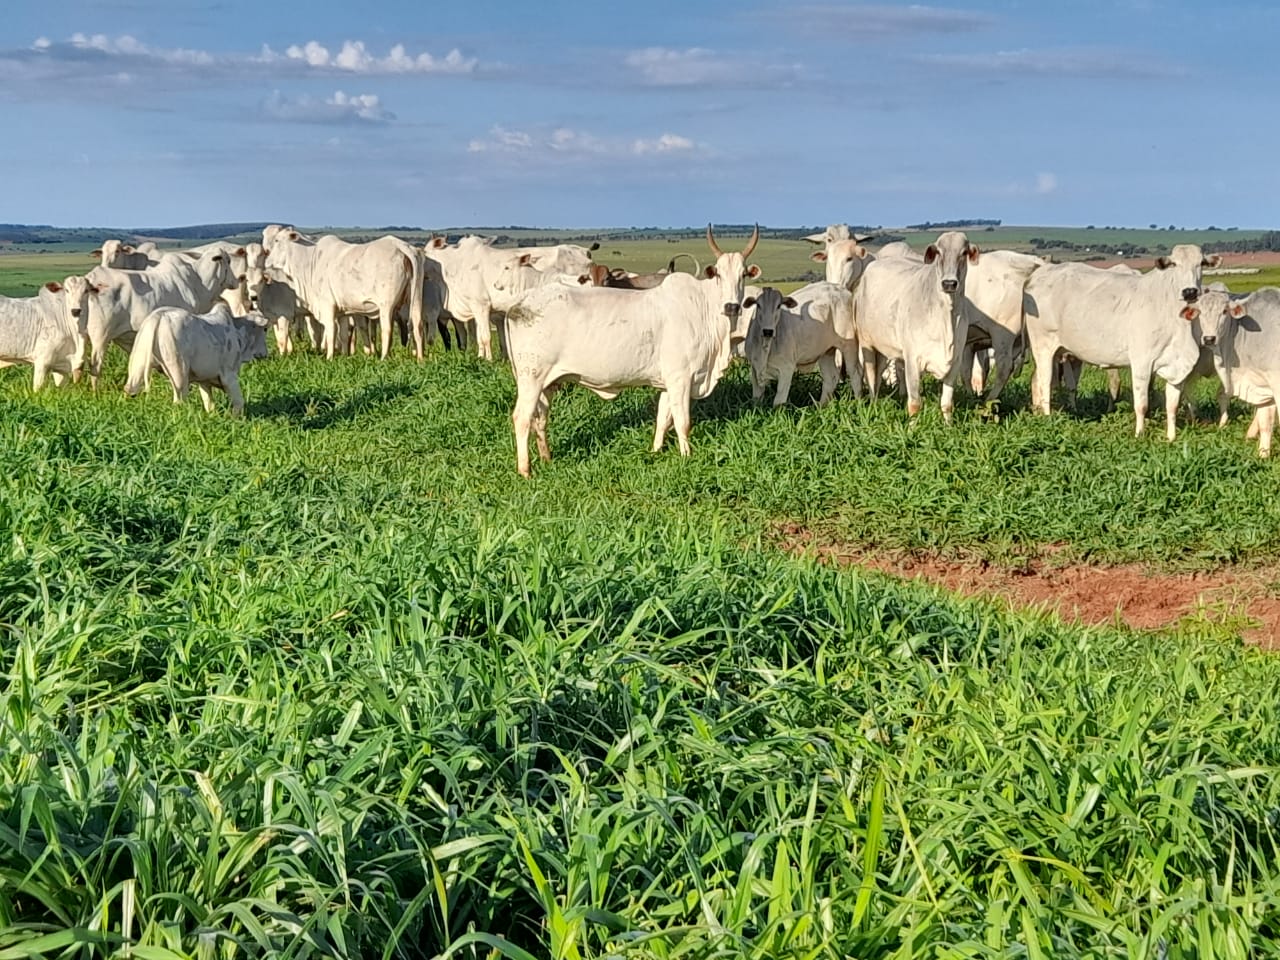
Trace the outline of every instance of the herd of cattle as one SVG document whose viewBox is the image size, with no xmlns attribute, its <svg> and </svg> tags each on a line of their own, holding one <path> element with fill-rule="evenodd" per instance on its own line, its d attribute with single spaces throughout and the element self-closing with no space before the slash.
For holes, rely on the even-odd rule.
<svg viewBox="0 0 1280 960">
<path fill-rule="evenodd" d="M 1047 414 L 1055 381 L 1073 393 L 1082 363 L 1113 370 L 1112 397 L 1121 367 L 1131 369 L 1137 434 L 1143 433 L 1152 375 L 1166 381 L 1167 437 L 1175 438 L 1178 403 L 1191 379 L 1217 374 L 1222 422 L 1231 396 L 1257 407 L 1249 437 L 1258 436 L 1260 455 L 1269 455 L 1280 385 L 1280 289 L 1266 288 L 1246 297 L 1234 297 L 1220 284 L 1202 287 L 1202 269 L 1219 264 L 1194 245 L 1177 245 L 1147 272 L 1049 261 L 1012 251 L 982 251 L 961 231 L 944 232 L 921 254 L 899 242 L 872 252 L 842 224 L 808 237 L 827 277 L 785 296 L 774 288 L 751 285 L 761 269 L 748 261 L 759 240 L 758 228 L 741 251 L 723 251 L 709 225 L 706 237 L 714 261 L 690 275 L 674 268 L 640 276 L 592 262 L 592 249 L 574 245 L 503 249 L 470 235 L 451 245 L 439 236 L 420 248 L 392 236 L 360 244 L 271 225 L 257 244 L 219 242 L 175 253 L 108 240 L 95 254 L 103 262 L 85 275 L 45 284 L 33 298 L 0 298 L 0 365 L 31 363 L 35 386 L 79 377 L 87 347 L 91 381 L 98 387 L 104 353 L 112 342 L 131 350 L 126 393 L 135 394 L 161 368 L 180 402 L 193 382 L 211 409 L 213 386 L 225 390 L 236 414 L 244 408 L 238 378 L 241 364 L 267 355 L 266 330 L 274 326 L 278 350 L 287 355 L 303 329 L 326 358 L 364 346 L 388 356 L 396 327 L 419 359 L 438 330 L 448 348 L 451 324 L 460 348 L 471 330 L 480 357 L 492 359 L 494 321 L 515 377 L 518 394 L 513 415 L 519 473 L 530 473 L 529 436 L 534 433 L 541 458 L 550 459 L 545 430 L 551 397 L 562 384 L 575 381 L 608 400 L 629 386 L 660 389 L 653 449 L 658 451 L 674 426 L 681 454 L 689 454 L 690 400 L 709 395 L 736 354 L 747 359 L 757 400 L 776 378 L 775 406 L 786 402 L 794 372 L 821 371 L 823 404 L 834 394 L 843 368 L 855 396 L 890 383 L 905 391 L 910 415 L 920 411 L 922 374 L 941 380 L 941 413 L 950 420 L 956 385 L 966 378 L 974 391 L 994 401 L 1029 353 L 1035 362 L 1031 404 Z"/>
</svg>

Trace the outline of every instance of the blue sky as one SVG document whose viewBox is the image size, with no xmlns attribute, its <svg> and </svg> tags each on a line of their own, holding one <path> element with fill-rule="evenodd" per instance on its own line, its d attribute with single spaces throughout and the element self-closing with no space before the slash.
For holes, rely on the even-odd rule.
<svg viewBox="0 0 1280 960">
<path fill-rule="evenodd" d="M 0 25 L 1 221 L 67 225 L 160 226 L 214 221 L 273 220 L 311 225 L 405 225 L 678 226 L 714 222 L 883 224 L 979 217 L 1029 224 L 1280 227 L 1275 101 L 1280 80 L 1274 39 L 1280 31 L 1280 3 L 1227 0 L 1213 4 L 1148 0 L 935 0 L 931 4 L 674 0 L 627 4 L 474 0 L 312 0 L 304 5 L 255 0 L 10 0 Z"/>
</svg>

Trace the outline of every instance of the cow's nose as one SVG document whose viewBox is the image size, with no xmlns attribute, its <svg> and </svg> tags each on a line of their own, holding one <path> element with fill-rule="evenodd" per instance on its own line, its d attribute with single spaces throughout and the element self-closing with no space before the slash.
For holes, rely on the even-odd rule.
<svg viewBox="0 0 1280 960">
<path fill-rule="evenodd" d="M 1185 302 L 1189 303 L 1193 303 L 1197 301 L 1199 296 L 1199 288 L 1195 287 L 1189 287 L 1182 290 L 1182 296 Z"/>
<path fill-rule="evenodd" d="M 761 331 L 764 338 L 772 338 L 774 335 L 774 330 L 770 329 L 765 329 Z"/>
<path fill-rule="evenodd" d="M 1216 336 L 1205 336 L 1202 341 L 1204 346 L 1213 346 L 1216 342 Z"/>
<path fill-rule="evenodd" d="M 78 318 L 81 314 L 81 310 L 78 308 L 74 308 L 71 310 L 71 314 L 74 318 Z"/>
<path fill-rule="evenodd" d="M 958 281 L 955 279 L 944 279 L 941 284 L 943 291 L 947 293 L 953 293 L 957 291 L 958 287 Z"/>
<path fill-rule="evenodd" d="M 740 303 L 730 302 L 724 305 L 723 313 L 730 318 L 736 318 L 740 315 L 741 307 Z"/>
</svg>

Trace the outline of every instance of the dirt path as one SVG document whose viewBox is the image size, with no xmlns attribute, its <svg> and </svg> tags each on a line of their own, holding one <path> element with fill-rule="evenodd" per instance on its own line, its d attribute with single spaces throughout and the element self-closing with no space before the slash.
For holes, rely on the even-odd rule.
<svg viewBox="0 0 1280 960">
<path fill-rule="evenodd" d="M 1186 574 L 1155 574 L 1138 565 L 1104 567 L 1055 563 L 1055 548 L 1047 547 L 1039 557 L 1018 568 L 998 567 L 982 561 L 947 561 L 935 556 L 869 549 L 860 545 L 825 540 L 803 526 L 787 523 L 776 528 L 781 547 L 794 553 L 812 553 L 824 561 L 871 570 L 905 579 L 919 579 L 962 595 L 1004 599 L 1012 605 L 1052 609 L 1065 620 L 1097 625 L 1119 621 L 1137 630 L 1174 626 L 1186 617 L 1197 616 L 1238 627 L 1245 639 L 1270 649 L 1280 650 L 1280 569 L 1227 570 Z"/>
</svg>

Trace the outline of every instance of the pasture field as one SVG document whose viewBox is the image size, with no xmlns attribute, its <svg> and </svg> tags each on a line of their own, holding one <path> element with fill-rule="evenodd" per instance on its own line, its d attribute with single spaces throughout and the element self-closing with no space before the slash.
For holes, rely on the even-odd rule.
<svg viewBox="0 0 1280 960">
<path fill-rule="evenodd" d="M 1240 624 L 1200 613 L 1161 633 L 1084 626 L 793 555 L 778 547 L 779 524 L 797 524 L 835 541 L 1014 561 L 1051 543 L 1063 558 L 1217 572 L 1223 564 L 1266 565 L 1280 553 L 1280 463 L 1257 461 L 1239 416 L 1224 430 L 1186 426 L 1176 443 L 1133 437 L 1129 412 L 1102 414 L 1100 377 L 1087 380 L 1080 415 L 1030 416 L 1023 374 L 994 423 L 969 401 L 946 427 L 932 401 L 915 424 L 897 401 L 812 403 L 817 379 L 797 377 L 795 409 L 756 408 L 740 365 L 694 410 L 693 457 L 649 453 L 655 394 L 631 390 L 609 404 L 579 389 L 556 397 L 548 429 L 555 459 L 524 482 L 514 474 L 509 370 L 435 348 L 427 360 L 277 356 L 244 369 L 245 419 L 172 404 L 162 376 L 148 396 L 123 397 L 123 353 L 112 353 L 100 395 L 82 386 L 32 395 L 28 367 L 0 371 L 0 511 L 9 545 L 0 567 L 0 957 L 439 957 L 1280 957 L 1280 659 L 1240 642 Z"/>
</svg>

